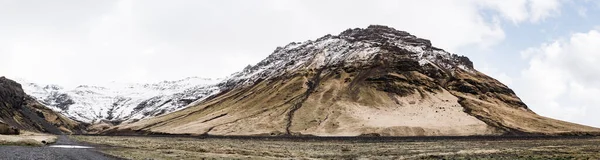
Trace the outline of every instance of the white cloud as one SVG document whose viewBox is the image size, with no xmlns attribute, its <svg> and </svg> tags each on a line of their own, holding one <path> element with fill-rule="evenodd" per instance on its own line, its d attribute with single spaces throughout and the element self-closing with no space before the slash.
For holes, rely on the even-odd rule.
<svg viewBox="0 0 600 160">
<path fill-rule="evenodd" d="M 293 41 L 303 41 L 317 38 L 326 34 L 336 34 L 348 28 L 365 27 L 371 24 L 384 24 L 429 39 L 438 47 L 454 52 L 464 47 L 491 47 L 506 38 L 500 24 L 505 20 L 521 23 L 527 20 L 542 19 L 555 14 L 557 5 L 549 5 L 531 0 L 502 1 L 498 0 L 422 0 L 418 1 L 406 0 L 353 1 L 341 0 L 334 1 L 306 0 L 290 1 L 270 0 L 248 1 L 238 0 L 210 1 L 181 0 L 167 1 L 148 0 L 92 1 L 66 0 L 61 2 L 29 1 L 2 1 L 0 7 L 0 54 L 3 61 L 0 65 L 0 75 L 22 78 L 40 82 L 65 84 L 96 83 L 111 81 L 146 82 L 181 78 L 191 76 L 222 77 L 239 70 L 249 64 L 254 64 L 268 55 L 277 47 Z M 489 17 L 483 13 L 490 10 L 495 14 Z"/>
<path fill-rule="evenodd" d="M 511 77 L 507 74 L 498 70 L 499 69 L 495 68 L 489 66 L 484 63 L 484 65 L 478 68 L 479 71 L 491 77 L 496 79 L 502 83 L 508 86 L 511 88 L 513 84 L 513 78 Z"/>
<path fill-rule="evenodd" d="M 572 35 L 567 39 L 554 41 L 534 48 L 530 48 L 522 52 L 523 57 L 529 60 L 529 67 L 522 71 L 521 78 L 518 82 L 517 92 L 524 102 L 540 114 L 564 120 L 571 121 L 596 126 L 600 126 L 600 119 L 596 113 L 600 113 L 600 101 L 597 97 L 600 93 L 600 64 L 600 45 L 600 32 L 597 30 L 592 30 L 586 33 L 577 33 Z"/>
<path fill-rule="evenodd" d="M 560 9 L 561 5 L 561 0 L 486 0 L 482 1 L 475 1 L 484 7 L 491 8 L 499 12 L 502 17 L 516 24 L 524 21 L 537 22 L 541 21 L 549 17 L 559 14 Z"/>
<path fill-rule="evenodd" d="M 560 0 L 529 0 L 530 18 L 531 16 L 530 20 L 533 22 L 537 22 L 554 15 L 559 13 L 560 4 Z"/>
<path fill-rule="evenodd" d="M 578 15 L 582 17 L 587 17 L 587 8 L 585 7 L 579 7 L 577 10 Z"/>
<path fill-rule="evenodd" d="M 514 23 L 518 23 L 526 20 L 529 18 L 527 4 L 528 0 L 488 0 L 486 1 L 478 1 L 482 5 L 485 7 L 489 7 L 494 9 L 498 12 L 499 12 L 502 17 L 513 22 Z"/>
</svg>

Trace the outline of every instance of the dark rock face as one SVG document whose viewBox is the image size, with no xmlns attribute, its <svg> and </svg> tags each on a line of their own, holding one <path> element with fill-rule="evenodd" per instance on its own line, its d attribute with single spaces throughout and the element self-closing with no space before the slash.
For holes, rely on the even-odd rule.
<svg viewBox="0 0 600 160">
<path fill-rule="evenodd" d="M 401 40 L 409 43 L 415 45 L 424 45 L 430 47 L 432 46 L 430 40 L 419 38 L 409 33 L 404 31 L 400 31 L 390 27 L 378 25 L 372 25 L 364 29 L 358 28 L 353 29 L 349 29 L 343 32 L 338 36 L 345 38 L 351 42 L 360 41 L 374 41 L 382 43 L 388 43 L 392 40 Z"/>
<path fill-rule="evenodd" d="M 379 25 L 372 25 L 366 28 L 362 28 L 348 29 L 337 35 L 326 35 L 313 41 L 311 40 L 300 43 L 293 42 L 283 47 L 279 47 L 269 56 L 255 65 L 249 65 L 240 72 L 236 73 L 229 79 L 218 85 L 222 91 L 227 91 L 240 86 L 257 83 L 259 79 L 263 80 L 267 80 L 290 70 L 296 70 L 289 66 L 308 66 L 317 57 L 317 54 L 322 53 L 326 48 L 321 68 L 335 68 L 348 65 L 367 67 L 376 67 L 379 65 L 394 66 L 396 70 L 420 70 L 420 68 L 429 67 L 429 69 L 421 71 L 430 72 L 441 78 L 448 77 L 449 72 L 457 68 L 469 70 L 475 70 L 471 61 L 467 57 L 449 53 L 439 48 L 434 47 L 429 40 L 417 37 L 407 32 L 394 29 L 390 27 Z M 366 52 L 359 49 L 376 49 L 381 51 L 375 53 L 371 53 L 375 58 L 358 58 L 354 57 L 350 58 L 351 54 L 355 52 Z M 423 64 L 420 63 L 431 63 L 435 65 Z M 370 61 L 367 63 L 360 63 L 367 60 Z M 252 77 L 250 78 L 236 78 L 238 77 Z M 436 69 L 441 67 L 443 71 Z"/>
<path fill-rule="evenodd" d="M 20 134 L 20 130 L 2 122 L 1 120 L 0 122 L 0 134 L 7 135 L 16 135 Z"/>
<path fill-rule="evenodd" d="M 47 105 L 52 104 L 56 104 L 55 106 L 63 110 L 68 110 L 68 107 L 71 105 L 75 104 L 75 103 L 69 95 L 62 93 L 53 92 L 50 96 L 43 100 L 41 102 Z"/>
<path fill-rule="evenodd" d="M 76 122 L 64 118 L 60 115 L 40 104 L 34 99 L 26 94 L 24 92 L 19 83 L 4 77 L 0 77 L 0 119 L 5 125 L 9 126 L 6 130 L 11 133 L 17 133 L 21 130 L 26 130 L 43 132 L 56 134 L 60 134 L 64 131 L 61 131 L 60 127 L 67 129 L 71 129 L 75 127 Z M 54 121 L 52 123 L 48 120 Z"/>
<path fill-rule="evenodd" d="M 399 55 L 405 55 L 409 56 L 415 54 L 414 52 L 408 51 L 399 47 L 396 43 L 400 41 L 406 44 L 416 46 L 424 46 L 426 50 L 433 51 L 435 50 L 440 51 L 444 50 L 437 48 L 433 46 L 430 40 L 419 38 L 407 32 L 394 29 L 390 27 L 378 25 L 372 25 L 364 29 L 358 28 L 353 29 L 349 29 L 343 32 L 338 37 L 343 38 L 350 42 L 365 41 L 376 42 L 376 46 L 388 51 L 391 53 Z M 473 63 L 467 57 L 453 54 L 448 57 L 440 57 L 443 55 L 434 55 L 439 62 L 436 63 L 455 65 L 462 65 L 469 69 L 474 69 Z"/>
<path fill-rule="evenodd" d="M 14 81 L 7 79 L 4 77 L 0 77 L 0 101 L 5 103 L 0 103 L 0 105 L 2 105 L 7 108 L 17 109 L 21 107 L 25 98 L 24 93 L 22 89 L 20 84 L 19 84 Z"/>
</svg>

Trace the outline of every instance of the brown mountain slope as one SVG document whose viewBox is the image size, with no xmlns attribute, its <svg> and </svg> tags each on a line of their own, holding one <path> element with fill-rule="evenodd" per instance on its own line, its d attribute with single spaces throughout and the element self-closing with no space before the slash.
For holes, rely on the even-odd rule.
<svg viewBox="0 0 600 160">
<path fill-rule="evenodd" d="M 7 124 L 0 120 L 0 134 L 11 135 L 15 135 L 20 133 L 20 129 L 19 131 L 18 129 Z"/>
<path fill-rule="evenodd" d="M 129 132 L 184 134 L 233 135 L 297 135 L 342 136 L 374 135 L 391 136 L 437 136 L 531 134 L 574 134 L 599 132 L 599 129 L 556 120 L 540 116 L 529 110 L 513 91 L 496 80 L 475 70 L 468 58 L 454 55 L 431 46 L 429 41 L 417 38 L 407 33 L 382 26 L 370 26 L 369 28 L 348 30 L 337 36 L 327 36 L 318 40 L 278 49 L 275 53 L 262 62 L 237 74 L 247 78 L 232 78 L 223 84 L 223 92 L 196 105 L 174 113 L 112 128 L 105 132 L 116 134 Z"/>
<path fill-rule="evenodd" d="M 4 122 L 5 124 L 21 130 L 25 130 L 37 132 L 51 133 L 56 134 L 77 132 L 81 131 L 79 123 L 69 119 L 60 114 L 55 112 L 40 104 L 34 99 L 24 93 L 21 87 L 21 85 L 11 80 L 4 77 L 0 77 L 0 121 Z"/>
</svg>

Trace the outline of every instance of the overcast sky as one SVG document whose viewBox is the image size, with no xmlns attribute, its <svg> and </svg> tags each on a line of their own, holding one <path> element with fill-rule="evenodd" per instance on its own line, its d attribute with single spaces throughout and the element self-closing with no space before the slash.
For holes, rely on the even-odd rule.
<svg viewBox="0 0 600 160">
<path fill-rule="evenodd" d="M 266 57 L 278 46 L 283 46 L 290 42 L 315 39 L 326 34 L 337 34 L 348 28 L 366 27 L 370 24 L 383 24 L 431 40 L 434 45 L 454 53 L 469 56 L 477 69 L 498 79 L 512 88 L 538 114 L 569 121 L 600 127 L 600 66 L 600 2 L 592 0 L 367 0 L 362 1 L 340 0 L 216 0 L 212 1 L 192 0 L 60 0 L 56 1 L 36 0 L 0 0 L 0 76 L 25 79 L 29 81 L 67 86 L 102 83 L 111 81 L 144 83 L 179 79 L 192 76 L 207 77 L 224 77 Z"/>
</svg>

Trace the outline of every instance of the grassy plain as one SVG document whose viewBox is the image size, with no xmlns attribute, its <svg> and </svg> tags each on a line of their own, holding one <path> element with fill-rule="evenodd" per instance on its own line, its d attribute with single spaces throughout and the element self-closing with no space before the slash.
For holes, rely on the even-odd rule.
<svg viewBox="0 0 600 160">
<path fill-rule="evenodd" d="M 512 137 L 508 138 L 488 137 L 445 137 L 429 138 L 424 137 L 416 138 L 370 138 L 366 137 L 352 138 L 246 138 L 239 137 L 219 138 L 165 137 L 103 136 L 72 136 L 77 140 L 95 144 L 103 152 L 107 154 L 128 159 L 248 159 L 374 159 L 600 159 L 600 137 Z"/>
</svg>

